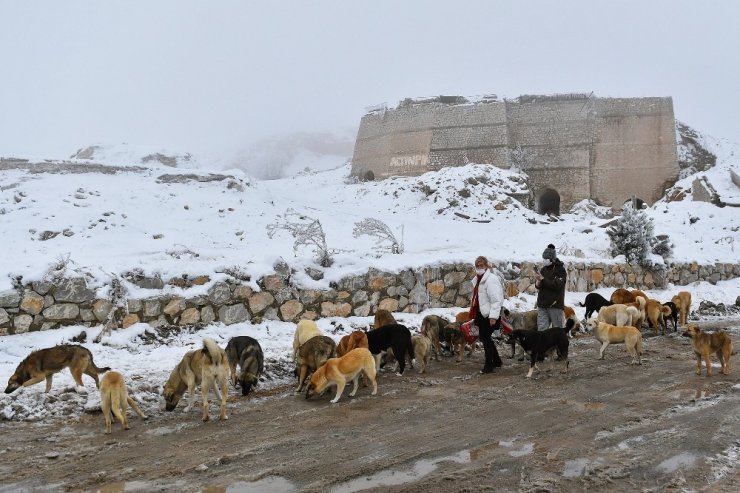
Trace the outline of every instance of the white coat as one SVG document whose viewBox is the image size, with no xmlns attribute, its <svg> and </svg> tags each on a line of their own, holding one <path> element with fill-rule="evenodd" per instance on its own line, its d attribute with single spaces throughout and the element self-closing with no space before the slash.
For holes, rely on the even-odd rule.
<svg viewBox="0 0 740 493">
<path fill-rule="evenodd" d="M 478 287 L 478 301 L 480 313 L 486 318 L 499 318 L 503 304 L 504 294 L 503 282 L 499 276 L 489 270 L 486 270 Z M 471 281 L 474 289 L 477 282 L 477 275 Z"/>
</svg>

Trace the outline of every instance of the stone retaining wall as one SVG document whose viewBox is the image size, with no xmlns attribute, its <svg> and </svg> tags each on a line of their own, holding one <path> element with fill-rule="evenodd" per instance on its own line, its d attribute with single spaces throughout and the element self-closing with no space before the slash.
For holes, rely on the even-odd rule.
<svg viewBox="0 0 740 493">
<path fill-rule="evenodd" d="M 299 288 L 291 283 L 289 273 L 269 275 L 259 280 L 260 292 L 239 281 L 211 282 L 207 275 L 183 282 L 183 278 L 172 279 L 167 284 L 182 287 L 210 283 L 207 293 L 195 296 L 164 294 L 144 299 L 128 299 L 128 313 L 123 320 L 124 328 L 141 321 L 153 325 L 209 323 L 218 321 L 228 325 L 245 321 L 257 323 L 265 319 L 291 321 L 324 317 L 372 316 L 379 307 L 394 312 L 417 313 L 426 309 L 468 305 L 471 292 L 472 267 L 468 264 L 449 264 L 393 273 L 372 270 L 364 274 L 343 279 L 325 290 Z M 52 329 L 64 325 L 94 326 L 104 322 L 113 308 L 110 300 L 97 298 L 82 277 L 52 282 L 33 282 L 0 294 L 0 335 Z M 586 292 L 603 287 L 619 288 L 661 289 L 669 284 L 684 285 L 697 281 L 715 282 L 740 277 L 740 264 L 677 264 L 661 269 L 646 270 L 627 264 L 600 264 L 568 263 L 568 291 Z M 534 275 L 537 265 L 530 263 L 509 263 L 498 267 L 505 274 L 508 297 L 522 293 L 535 294 Z M 162 279 L 128 276 L 129 280 L 141 287 L 160 289 L 166 284 Z"/>
</svg>

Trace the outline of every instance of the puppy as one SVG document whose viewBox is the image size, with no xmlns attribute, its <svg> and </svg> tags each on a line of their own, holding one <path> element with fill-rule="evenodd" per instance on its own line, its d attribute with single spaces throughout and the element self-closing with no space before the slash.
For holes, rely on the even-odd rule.
<svg viewBox="0 0 740 493">
<path fill-rule="evenodd" d="M 424 335 L 430 339 L 434 353 L 435 360 L 438 360 L 438 355 L 441 354 L 440 336 L 444 330 L 444 327 L 449 324 L 449 321 L 441 317 L 434 315 L 429 315 L 424 317 L 422 322 L 420 331 L 422 335 Z"/>
<path fill-rule="evenodd" d="M 109 367 L 99 368 L 94 363 L 92 354 L 87 348 L 77 345 L 60 345 L 53 347 L 34 351 L 19 364 L 14 373 L 9 379 L 8 384 L 4 392 L 10 394 L 21 386 L 26 387 L 46 380 L 46 394 L 50 391 L 54 374 L 68 367 L 77 386 L 75 390 L 79 393 L 86 393 L 81 377 L 83 373 L 92 377 L 99 389 L 99 380 L 98 375 L 109 370 Z"/>
<path fill-rule="evenodd" d="M 425 373 L 428 362 L 428 357 L 432 347 L 432 341 L 425 335 L 415 335 L 411 337 L 415 361 L 419 367 L 418 373 Z"/>
<path fill-rule="evenodd" d="M 397 361 L 399 370 L 397 375 L 402 375 L 405 368 L 406 357 L 413 358 L 410 330 L 402 324 L 390 324 L 372 330 L 367 333 L 368 345 L 370 351 L 374 356 L 376 360 L 376 374 L 380 367 L 380 361 L 383 353 L 392 348 Z"/>
<path fill-rule="evenodd" d="M 530 368 L 525 378 L 530 378 L 535 370 L 539 370 L 537 367 L 537 362 L 544 361 L 545 357 L 553 354 L 557 352 L 557 359 L 565 362 L 563 371 L 567 371 L 569 365 L 568 354 L 569 343 L 567 332 L 572 330 L 574 323 L 572 319 L 567 321 L 566 328 L 550 328 L 544 331 L 528 330 L 513 330 L 509 338 L 519 344 L 526 352 L 530 354 Z"/>
<path fill-rule="evenodd" d="M 649 325 L 653 327 L 656 335 L 662 332 L 663 334 L 667 333 L 667 327 L 666 318 L 671 315 L 671 311 L 670 307 L 663 305 L 659 301 L 648 298 L 645 309 L 647 318 Z"/>
<path fill-rule="evenodd" d="M 721 331 L 710 333 L 704 332 L 696 325 L 690 324 L 682 335 L 691 339 L 692 345 L 696 359 L 696 375 L 700 375 L 702 358 L 704 359 L 707 376 L 711 376 L 712 372 L 711 367 L 711 354 L 715 353 L 720 362 L 721 366 L 720 374 L 730 375 L 730 358 L 733 351 L 733 345 L 730 336 L 726 333 Z"/>
<path fill-rule="evenodd" d="M 691 298 L 691 294 L 686 291 L 680 291 L 678 294 L 672 297 L 671 302 L 674 303 L 678 311 L 679 317 L 679 322 L 682 326 L 686 325 L 688 316 L 690 312 Z"/>
<path fill-rule="evenodd" d="M 195 404 L 195 386 L 201 384 L 201 396 L 203 413 L 202 418 L 204 422 L 209 420 L 208 405 L 208 395 L 211 385 L 220 401 L 219 419 L 224 420 L 228 419 L 227 410 L 228 380 L 228 359 L 224 350 L 218 346 L 216 342 L 209 338 L 204 338 L 202 349 L 188 351 L 172 372 L 163 389 L 163 393 L 166 403 L 165 410 L 170 411 L 174 410 L 186 390 L 189 396 L 189 402 L 184 411 L 189 412 Z"/>
<path fill-rule="evenodd" d="M 632 364 L 641 364 L 642 344 L 642 336 L 640 331 L 631 325 L 627 326 L 617 326 L 602 322 L 595 319 L 589 319 L 587 324 L 597 340 L 601 343 L 599 354 L 599 359 L 604 359 L 604 353 L 609 344 L 620 343 L 625 343 L 628 353 L 633 357 Z"/>
<path fill-rule="evenodd" d="M 372 395 L 377 395 L 377 386 L 375 361 L 370 351 L 365 348 L 357 348 L 350 351 L 341 357 L 328 359 L 325 363 L 314 372 L 307 387 L 306 394 L 306 400 L 315 395 L 321 395 L 332 386 L 336 386 L 336 395 L 330 402 L 335 404 L 339 400 L 347 382 L 352 381 L 354 386 L 350 396 L 354 396 L 358 388 L 358 381 L 360 373 L 364 373 L 371 381 L 373 385 Z"/>
<path fill-rule="evenodd" d="M 358 330 L 342 337 L 337 347 L 337 357 L 341 357 L 350 351 L 357 348 L 368 348 L 367 334 L 363 331 Z"/>
<path fill-rule="evenodd" d="M 315 322 L 311 320 L 300 320 L 296 326 L 293 343 L 293 361 L 296 361 L 298 354 L 298 348 L 307 341 L 313 337 L 323 335 Z"/>
<path fill-rule="evenodd" d="M 301 392 L 305 383 L 307 375 L 311 372 L 315 371 L 324 364 L 327 360 L 336 356 L 336 343 L 330 337 L 321 335 L 313 337 L 298 347 L 297 364 L 297 370 L 299 381 L 296 392 Z"/>
<path fill-rule="evenodd" d="M 397 323 L 391 312 L 387 310 L 383 309 L 378 309 L 374 317 L 374 321 L 373 328 L 377 329 L 386 325 L 391 325 Z"/>
<path fill-rule="evenodd" d="M 115 371 L 110 371 L 101 378 L 100 385 L 101 407 L 105 424 L 105 434 L 110 434 L 112 430 L 112 424 L 111 411 L 125 430 L 130 429 L 127 417 L 127 405 L 130 405 L 139 416 L 143 419 L 147 419 L 147 416 L 143 414 L 136 402 L 128 395 L 123 375 Z"/>
</svg>

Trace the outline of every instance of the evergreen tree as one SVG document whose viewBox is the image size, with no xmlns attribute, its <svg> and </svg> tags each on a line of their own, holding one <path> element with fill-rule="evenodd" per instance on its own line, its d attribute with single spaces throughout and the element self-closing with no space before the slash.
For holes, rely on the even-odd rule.
<svg viewBox="0 0 740 493">
<path fill-rule="evenodd" d="M 652 220 L 643 212 L 633 207 L 632 202 L 627 202 L 622 209 L 622 214 L 615 224 L 606 230 L 611 242 L 611 254 L 615 256 L 624 254 L 628 263 L 636 263 L 643 266 L 649 266 L 651 263 L 647 256 L 651 249 L 651 244 L 654 240 L 654 226 Z"/>
</svg>

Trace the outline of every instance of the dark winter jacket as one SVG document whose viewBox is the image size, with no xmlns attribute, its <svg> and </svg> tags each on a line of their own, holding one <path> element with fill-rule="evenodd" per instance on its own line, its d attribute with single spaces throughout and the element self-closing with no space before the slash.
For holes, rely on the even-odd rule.
<svg viewBox="0 0 740 493">
<path fill-rule="evenodd" d="M 564 265 L 559 259 L 555 259 L 553 263 L 543 267 L 540 271 L 542 278 L 540 283 L 537 301 L 538 308 L 558 308 L 562 309 L 564 306 L 564 298 L 567 275 Z"/>
</svg>

